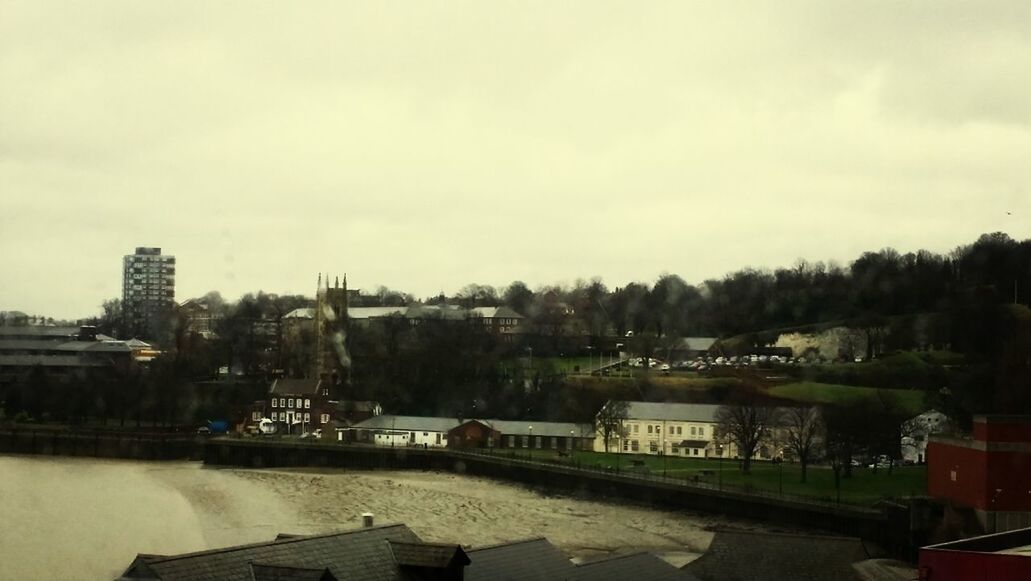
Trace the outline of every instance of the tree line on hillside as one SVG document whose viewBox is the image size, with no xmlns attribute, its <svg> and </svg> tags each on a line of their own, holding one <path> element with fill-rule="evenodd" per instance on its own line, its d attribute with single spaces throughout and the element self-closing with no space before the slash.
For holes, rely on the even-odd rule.
<svg viewBox="0 0 1031 581">
<path fill-rule="evenodd" d="M 658 348 L 664 340 L 685 336 L 743 336 L 759 345 L 771 339 L 758 330 L 844 321 L 886 336 L 877 338 L 886 350 L 914 348 L 915 312 L 935 315 L 918 332 L 938 337 L 935 343 L 969 355 L 962 366 L 894 364 L 816 369 L 811 379 L 835 383 L 853 383 L 914 373 L 911 384 L 927 391 L 933 404 L 962 416 L 977 411 L 1031 411 L 1031 367 L 1026 356 L 1031 344 L 1031 310 L 1010 303 L 1026 303 L 1031 295 L 1031 241 L 1018 242 L 996 232 L 945 255 L 924 251 L 902 254 L 890 249 L 865 253 L 847 267 L 804 262 L 772 270 L 745 269 L 693 286 L 674 274 L 664 275 L 652 284 L 632 283 L 611 290 L 599 280 L 580 281 L 570 287 L 548 286 L 533 290 L 518 280 L 502 289 L 472 283 L 455 294 L 417 301 L 407 293 L 381 287 L 371 294 L 373 304 L 388 305 L 448 303 L 469 307 L 506 305 L 525 316 L 524 332 L 506 341 L 474 325 L 455 325 L 431 319 L 416 327 L 399 318 L 366 327 L 352 326 L 347 342 L 354 361 L 350 396 L 381 400 L 388 410 L 408 413 L 562 419 L 588 391 L 570 386 L 541 356 L 599 353 L 575 350 L 633 335 L 633 344 L 623 346 L 640 354 Z M 205 337 L 188 331 L 182 314 L 169 320 L 164 355 L 156 366 L 165 378 L 150 377 L 151 393 L 142 400 L 156 401 L 159 393 L 181 393 L 186 383 L 217 379 L 227 367 L 232 375 L 268 380 L 275 369 L 299 376 L 310 370 L 314 340 L 310 333 L 291 343 L 282 341 L 280 323 L 290 310 L 315 304 L 311 297 L 256 292 L 232 302 L 213 291 L 200 298 L 212 317 L 212 332 Z M 119 301 L 111 300 L 94 322 L 102 333 L 123 337 Z M 161 411 L 187 404 L 150 406 Z M 527 365 L 529 357 L 538 357 L 536 365 Z"/>
</svg>

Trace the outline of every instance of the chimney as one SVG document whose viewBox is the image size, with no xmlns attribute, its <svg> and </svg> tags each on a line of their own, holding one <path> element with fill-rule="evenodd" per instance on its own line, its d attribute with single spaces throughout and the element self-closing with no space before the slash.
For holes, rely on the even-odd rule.
<svg viewBox="0 0 1031 581">
<path fill-rule="evenodd" d="M 366 513 L 362 513 L 362 528 L 369 528 L 373 527 L 374 521 L 374 517 L 373 513 L 369 512 L 364 512 Z"/>
</svg>

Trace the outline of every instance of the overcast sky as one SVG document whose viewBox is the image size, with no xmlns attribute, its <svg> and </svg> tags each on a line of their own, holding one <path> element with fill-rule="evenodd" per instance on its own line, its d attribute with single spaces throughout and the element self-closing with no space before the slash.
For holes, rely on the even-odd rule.
<svg viewBox="0 0 1031 581">
<path fill-rule="evenodd" d="M 64 2 L 0 1 L 0 307 L 66 318 L 94 314 L 103 299 L 120 295 L 122 257 L 138 246 L 159 246 L 178 257 L 177 299 L 219 290 L 230 299 L 250 290 L 313 294 L 318 272 L 347 273 L 352 287 L 371 289 L 380 284 L 426 296 L 474 282 L 501 286 L 519 278 L 532 286 L 599 276 L 611 287 L 675 272 L 694 284 L 742 267 L 792 265 L 797 259 L 849 261 L 868 248 L 949 250 L 990 230 L 1031 238 L 1031 2 L 962 3 L 702 2 L 266 2 Z"/>
</svg>

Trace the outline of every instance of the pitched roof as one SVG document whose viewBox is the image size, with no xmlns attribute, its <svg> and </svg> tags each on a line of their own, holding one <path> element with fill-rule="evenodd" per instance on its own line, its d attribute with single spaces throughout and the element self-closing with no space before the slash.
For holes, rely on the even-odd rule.
<svg viewBox="0 0 1031 581">
<path fill-rule="evenodd" d="M 146 575 L 165 581 L 253 581 L 251 563 L 297 569 L 329 569 L 337 579 L 351 581 L 396 581 L 402 579 L 399 568 L 387 541 L 418 542 L 419 538 L 406 525 L 388 525 L 320 535 L 297 537 L 160 558 L 149 558 L 133 564 L 122 577 L 141 578 Z"/>
<path fill-rule="evenodd" d="M 569 578 L 573 581 L 625 581 L 629 579 L 646 579 L 650 581 L 697 581 L 697 577 L 683 570 L 677 568 L 651 553 L 641 552 L 629 554 L 612 556 L 578 565 L 575 574 Z M 763 579 L 762 576 L 754 579 Z"/>
<path fill-rule="evenodd" d="M 688 448 L 705 448 L 708 446 L 709 442 L 705 440 L 682 440 L 677 446 Z"/>
<path fill-rule="evenodd" d="M 0 328 L 0 337 L 69 337 L 76 336 L 81 332 L 79 327 L 64 326 L 60 327 L 54 326 L 4 326 Z"/>
<path fill-rule="evenodd" d="M 515 318 L 520 319 L 525 318 L 509 306 L 499 306 L 497 307 L 477 307 L 470 309 L 469 313 L 475 316 L 479 316 L 485 318 Z"/>
<path fill-rule="evenodd" d="M 465 581 L 546 581 L 567 579 L 575 572 L 575 568 L 568 558 L 545 538 L 536 538 L 467 550 L 471 563 L 465 570 Z"/>
<path fill-rule="evenodd" d="M 684 337 L 677 342 L 675 348 L 678 349 L 696 351 L 707 351 L 716 343 L 717 339 L 712 337 Z"/>
<path fill-rule="evenodd" d="M 284 315 L 283 319 L 313 319 L 314 317 L 315 309 L 310 307 L 306 308 L 299 308 L 295 309 Z"/>
<path fill-rule="evenodd" d="M 434 432 L 447 432 L 460 424 L 458 418 L 381 415 L 376 416 L 355 424 L 353 428 L 359 429 L 413 431 Z"/>
<path fill-rule="evenodd" d="M 355 307 L 347 309 L 347 314 L 348 318 L 353 319 L 366 319 L 381 318 L 395 316 L 404 316 L 409 312 L 409 307 Z"/>
<path fill-rule="evenodd" d="M 76 355 L 5 355 L 0 355 L 0 366 L 23 367 L 29 367 L 38 365 L 44 367 L 103 367 L 107 365 L 105 361 L 95 359 L 81 358 Z"/>
<path fill-rule="evenodd" d="M 852 565 L 869 557 L 864 544 L 857 538 L 742 531 L 718 531 L 705 554 L 683 568 L 703 581 L 735 581 L 773 579 L 791 579 L 795 581 L 813 581 L 831 579 L 838 581 L 860 581 L 862 578 Z"/>
<path fill-rule="evenodd" d="M 395 559 L 398 565 L 425 568 L 447 568 L 456 563 L 464 567 L 470 561 L 460 545 L 414 542 L 406 542 L 388 541 Z"/>
<path fill-rule="evenodd" d="M 594 430 L 591 424 L 583 424 L 560 422 L 544 422 L 532 420 L 510 420 L 476 419 L 468 421 L 476 421 L 488 426 L 504 435 L 531 435 L 547 437 L 569 437 L 571 432 L 577 437 L 594 438 Z"/>
<path fill-rule="evenodd" d="M 717 410 L 722 406 L 709 404 L 665 403 L 663 402 L 628 402 L 627 419 L 679 421 L 704 422 L 714 423 Z"/>
<path fill-rule="evenodd" d="M 270 394 L 282 395 L 301 394 L 312 395 L 317 394 L 321 383 L 321 379 L 301 379 L 277 378 L 270 387 Z"/>
<path fill-rule="evenodd" d="M 253 581 L 338 581 L 336 577 L 326 568 L 305 568 L 280 566 L 250 563 L 251 573 Z"/>
</svg>

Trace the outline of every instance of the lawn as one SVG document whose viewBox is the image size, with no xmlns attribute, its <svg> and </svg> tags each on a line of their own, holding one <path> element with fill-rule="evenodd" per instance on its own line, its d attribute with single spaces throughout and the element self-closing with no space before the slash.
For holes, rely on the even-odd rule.
<svg viewBox="0 0 1031 581">
<path fill-rule="evenodd" d="M 621 470 L 642 470 L 634 465 L 634 461 L 642 462 L 650 475 L 697 480 L 717 486 L 721 484 L 728 490 L 752 489 L 773 496 L 783 493 L 786 497 L 797 496 L 833 502 L 837 499 L 833 471 L 827 466 L 809 466 L 807 483 L 800 482 L 801 470 L 799 464 L 785 463 L 776 464 L 766 461 L 753 461 L 750 475 L 743 474 L 739 468 L 739 460 L 702 459 L 575 451 L 571 458 L 559 458 L 551 450 L 534 451 L 534 458 L 578 462 L 582 467 L 614 468 L 619 464 Z M 854 469 L 852 478 L 842 478 L 840 495 L 841 503 L 869 506 L 882 499 L 926 494 L 925 466 L 899 466 L 890 475 L 885 467 L 874 470 L 863 467 Z"/>
<path fill-rule="evenodd" d="M 915 415 L 925 411 L 923 391 L 915 390 L 883 389 L 811 382 L 799 382 L 772 387 L 767 391 L 771 395 L 803 402 L 817 404 L 822 403 L 840 405 L 847 405 L 864 400 L 885 401 L 893 401 L 906 412 Z"/>
</svg>

